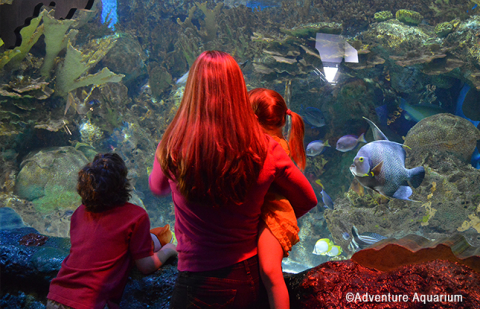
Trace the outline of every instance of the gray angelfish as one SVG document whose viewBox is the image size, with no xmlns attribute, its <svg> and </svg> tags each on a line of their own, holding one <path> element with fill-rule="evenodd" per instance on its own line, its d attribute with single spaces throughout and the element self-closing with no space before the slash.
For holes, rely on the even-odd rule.
<svg viewBox="0 0 480 309">
<path fill-rule="evenodd" d="M 406 153 L 402 144 L 385 140 L 381 140 L 368 143 L 359 150 L 350 167 L 350 171 L 363 186 L 370 188 L 385 196 L 405 200 L 410 200 L 409 198 L 413 192 L 409 185 L 416 188 L 421 184 L 424 178 L 425 172 L 424 168 L 421 166 L 410 169 L 405 168 L 405 161 Z"/>
<path fill-rule="evenodd" d="M 385 135 L 372 121 L 365 117 L 362 117 L 369 123 L 370 127 L 372 130 L 373 136 L 376 142 L 377 141 L 382 140 L 387 140 L 388 142 L 388 138 Z"/>
</svg>

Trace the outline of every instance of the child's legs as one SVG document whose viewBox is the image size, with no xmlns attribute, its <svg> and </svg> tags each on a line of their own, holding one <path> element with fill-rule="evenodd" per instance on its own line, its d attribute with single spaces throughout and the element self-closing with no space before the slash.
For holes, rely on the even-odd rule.
<svg viewBox="0 0 480 309">
<path fill-rule="evenodd" d="M 258 254 L 260 266 L 260 272 L 264 285 L 267 290 L 270 306 L 270 308 L 283 309 L 289 308 L 289 300 L 288 291 L 284 279 L 282 269 L 283 250 L 279 242 L 270 231 L 264 222 L 261 221 L 259 233 L 258 246 Z"/>
</svg>

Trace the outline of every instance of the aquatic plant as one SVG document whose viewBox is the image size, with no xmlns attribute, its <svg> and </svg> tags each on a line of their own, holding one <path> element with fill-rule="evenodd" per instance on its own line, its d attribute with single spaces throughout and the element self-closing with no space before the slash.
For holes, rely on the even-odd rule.
<svg viewBox="0 0 480 309">
<path fill-rule="evenodd" d="M 46 10 L 42 10 L 38 17 L 32 18 L 29 25 L 24 27 L 20 30 L 20 34 L 22 38 L 22 42 L 21 45 L 12 49 L 8 49 L 2 54 L 0 54 L 0 69 L 10 62 L 9 67 L 17 67 L 25 57 L 30 50 L 35 44 L 44 32 L 44 28 L 43 25 L 39 26 L 40 23 L 43 17 L 46 13 Z"/>
<path fill-rule="evenodd" d="M 213 10 L 207 9 L 207 2 L 201 3 L 195 2 L 196 6 L 192 6 L 189 11 L 187 17 L 183 23 L 180 19 L 181 18 L 177 18 L 177 23 L 184 28 L 189 28 L 193 29 L 207 42 L 212 40 L 216 37 L 217 29 L 217 23 L 216 18 L 223 6 L 223 2 L 218 2 Z M 197 6 L 205 15 L 203 21 L 199 21 L 202 27 L 199 30 L 192 22 Z"/>
<path fill-rule="evenodd" d="M 201 38 L 195 35 L 195 31 L 190 28 L 186 28 L 183 33 L 179 34 L 178 39 L 175 44 L 176 51 L 182 54 L 189 68 L 198 56 L 204 50 L 200 47 L 201 45 Z"/>
<path fill-rule="evenodd" d="M 72 24 L 76 22 L 74 19 L 56 20 L 52 13 L 55 11 L 52 11 L 43 15 L 44 39 L 46 48 L 46 52 L 43 64 L 40 71 L 43 77 L 50 77 L 50 72 L 54 66 L 54 61 L 59 52 L 67 47 L 68 42 L 74 39 L 79 30 L 71 29 L 68 34 L 65 34 Z"/>
<path fill-rule="evenodd" d="M 67 47 L 67 52 L 64 61 L 57 67 L 56 76 L 57 81 L 55 87 L 58 95 L 65 96 L 71 91 L 77 88 L 89 85 L 99 85 L 110 82 L 118 82 L 125 76 L 122 74 L 115 74 L 105 67 L 99 72 L 95 74 L 87 74 L 88 70 L 97 64 L 115 44 L 118 36 L 111 36 L 105 38 L 91 41 L 83 48 L 83 52 L 73 47 L 69 40 Z"/>
</svg>

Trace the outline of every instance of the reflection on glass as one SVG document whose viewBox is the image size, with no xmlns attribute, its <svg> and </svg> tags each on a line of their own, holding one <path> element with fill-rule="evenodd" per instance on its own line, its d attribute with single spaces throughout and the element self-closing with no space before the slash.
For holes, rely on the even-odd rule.
<svg viewBox="0 0 480 309">
<path fill-rule="evenodd" d="M 338 70 L 338 66 L 345 58 L 345 62 L 358 63 L 358 54 L 355 48 L 348 44 L 344 38 L 340 35 L 320 33 L 317 32 L 315 48 L 319 51 L 323 66 L 326 80 L 330 83 L 335 83 Z"/>
</svg>

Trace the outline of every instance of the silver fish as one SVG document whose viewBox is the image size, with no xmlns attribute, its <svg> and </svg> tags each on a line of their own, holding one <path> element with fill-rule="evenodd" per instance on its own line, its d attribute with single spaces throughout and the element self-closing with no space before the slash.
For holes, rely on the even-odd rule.
<svg viewBox="0 0 480 309">
<path fill-rule="evenodd" d="M 337 141 L 336 148 L 339 151 L 343 152 L 347 152 L 354 149 L 360 142 L 364 143 L 368 143 L 367 142 L 364 137 L 364 136 L 363 132 L 359 137 L 352 135 L 347 135 L 343 136 Z"/>
<path fill-rule="evenodd" d="M 384 140 L 369 142 L 359 150 L 350 167 L 350 171 L 363 186 L 370 188 L 385 196 L 405 200 L 410 200 L 409 198 L 413 192 L 409 185 L 417 188 L 422 183 L 425 173 L 425 169 L 421 166 L 410 169 L 405 169 L 405 160 L 406 154 L 402 144 Z"/>
<path fill-rule="evenodd" d="M 306 151 L 306 155 L 309 156 L 316 156 L 322 153 L 325 148 L 326 147 L 330 147 L 329 143 L 328 145 L 328 139 L 325 143 L 320 140 L 316 140 L 311 142 L 307 145 Z"/>
</svg>

